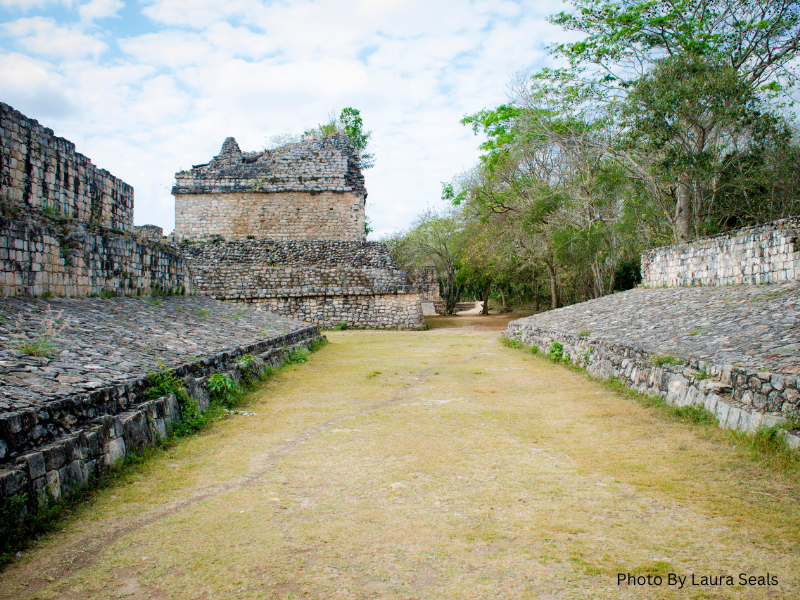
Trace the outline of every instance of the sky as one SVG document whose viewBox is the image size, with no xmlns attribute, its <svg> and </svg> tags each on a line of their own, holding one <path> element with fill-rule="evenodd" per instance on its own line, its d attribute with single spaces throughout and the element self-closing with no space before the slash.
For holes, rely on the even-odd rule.
<svg viewBox="0 0 800 600">
<path fill-rule="evenodd" d="M 262 150 L 279 134 L 300 134 L 348 106 L 360 109 L 366 130 L 371 130 L 376 166 L 366 171 L 367 215 L 375 230 L 370 240 L 408 226 L 426 208 L 442 208 L 441 185 L 478 162 L 480 139 L 458 121 L 465 116 L 508 100 L 509 84 L 515 73 L 552 66 L 545 46 L 570 39 L 566 33 L 546 21 L 546 17 L 567 8 L 558 1 L 517 0 L 0 0 L 0 100 L 77 144 L 75 149 L 135 188 L 135 224 L 157 224 L 169 234 L 174 226 L 174 202 L 170 192 L 177 171 L 210 161 L 228 135 L 236 138 L 243 151 Z"/>
</svg>

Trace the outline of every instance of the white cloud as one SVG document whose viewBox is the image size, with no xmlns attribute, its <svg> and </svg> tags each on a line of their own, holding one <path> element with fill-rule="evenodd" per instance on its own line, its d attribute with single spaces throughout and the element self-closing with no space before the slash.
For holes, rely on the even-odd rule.
<svg viewBox="0 0 800 600">
<path fill-rule="evenodd" d="M 264 8 L 259 0 L 150 0 L 147 6 L 141 12 L 155 22 L 171 26 L 186 26 L 196 28 L 204 28 L 223 20 L 250 15 Z"/>
<path fill-rule="evenodd" d="M 19 45 L 30 53 L 61 58 L 81 58 L 91 55 L 96 57 L 108 48 L 107 44 L 94 35 L 83 32 L 81 28 L 75 25 L 65 26 L 58 25 L 54 19 L 43 17 L 32 17 L 19 19 L 2 25 L 2 31 L 11 36 L 17 38 Z"/>
<path fill-rule="evenodd" d="M 0 56 L 0 95 L 8 88 L 12 106 L 23 112 L 49 110 L 45 125 L 71 140 L 95 162 L 136 187 L 136 224 L 153 222 L 171 231 L 175 211 L 169 191 L 176 171 L 211 159 L 229 134 L 235 136 L 244 150 L 261 149 L 273 134 L 298 133 L 325 120 L 330 112 L 349 105 L 360 109 L 367 128 L 373 130 L 377 165 L 365 173 L 369 193 L 368 212 L 379 234 L 407 224 L 428 205 L 440 206 L 441 184 L 476 162 L 480 140 L 458 122 L 462 115 L 505 102 L 509 76 L 521 69 L 544 64 L 543 44 L 560 34 L 542 18 L 560 7 L 542 8 L 533 0 L 475 0 L 469 3 L 453 0 L 356 0 L 347 4 L 337 0 L 262 2 L 255 0 L 149 0 L 142 11 L 151 21 L 148 33 L 114 39 L 98 25 L 71 25 L 40 17 L 20 19 L 1 27 L 17 39 L 17 54 Z M 117 0 L 93 1 L 78 8 L 86 15 L 107 15 Z M 51 56 L 49 63 L 22 54 Z M 78 107 L 59 114 L 56 106 Z M 24 95 L 26 86 L 37 94 Z"/>
<path fill-rule="evenodd" d="M 24 11 L 35 9 L 54 4 L 62 4 L 67 6 L 71 6 L 74 4 L 74 0 L 0 0 L 0 7 L 16 9 L 20 9 Z"/>
<path fill-rule="evenodd" d="M 0 54 L 0 100 L 16 108 L 25 107 L 29 117 L 41 120 L 47 126 L 47 119 L 60 119 L 76 116 L 79 112 L 64 90 L 69 87 L 67 78 L 55 72 L 51 64 L 17 53 Z"/>
<path fill-rule="evenodd" d="M 86 21 L 110 17 L 115 17 L 120 10 L 126 5 L 122 0 L 90 0 L 89 2 L 80 6 L 78 10 L 81 20 Z"/>
</svg>

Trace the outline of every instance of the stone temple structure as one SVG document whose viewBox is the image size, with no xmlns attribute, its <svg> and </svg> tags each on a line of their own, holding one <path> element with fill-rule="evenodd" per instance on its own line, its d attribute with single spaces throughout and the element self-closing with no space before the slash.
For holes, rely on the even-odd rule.
<svg viewBox="0 0 800 600">
<path fill-rule="evenodd" d="M 347 135 L 338 135 L 255 153 L 242 152 L 233 138 L 226 138 L 219 155 L 206 164 L 177 173 L 173 191 L 176 201 L 176 227 L 173 236 L 187 260 L 192 279 L 190 287 L 197 294 L 246 304 L 327 327 L 345 324 L 350 327 L 415 329 L 425 326 L 421 303 L 424 288 L 413 284 L 406 272 L 398 270 L 385 244 L 365 241 L 365 202 L 367 194 L 356 153 Z"/>
<path fill-rule="evenodd" d="M 250 237 L 274 240 L 318 240 L 361 241 L 365 239 L 364 212 L 367 193 L 357 157 L 347 135 L 336 135 L 319 140 L 297 143 L 262 152 L 242 153 L 234 137 L 226 138 L 219 155 L 209 162 L 178 173 L 172 192 L 175 197 L 176 211 L 175 241 L 188 240 L 205 240 L 219 236 L 228 241 Z"/>
</svg>

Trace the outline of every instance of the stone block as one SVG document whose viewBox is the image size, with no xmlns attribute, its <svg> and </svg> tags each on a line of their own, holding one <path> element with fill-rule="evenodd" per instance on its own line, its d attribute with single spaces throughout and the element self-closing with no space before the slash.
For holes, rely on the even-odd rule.
<svg viewBox="0 0 800 600">
<path fill-rule="evenodd" d="M 31 452 L 26 454 L 22 458 L 26 465 L 29 476 L 32 480 L 34 480 L 45 476 L 46 470 L 45 462 L 43 454 L 40 452 Z"/>
</svg>

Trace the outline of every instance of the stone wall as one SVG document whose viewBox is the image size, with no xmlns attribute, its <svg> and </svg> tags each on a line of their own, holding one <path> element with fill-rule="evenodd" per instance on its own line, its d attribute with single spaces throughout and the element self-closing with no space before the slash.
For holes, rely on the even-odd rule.
<svg viewBox="0 0 800 600">
<path fill-rule="evenodd" d="M 54 296 L 79 297 L 108 292 L 123 295 L 149 295 L 154 291 L 161 293 L 185 293 L 192 290 L 186 262 L 178 252 L 166 245 L 135 241 L 128 236 L 116 235 L 107 230 L 90 229 L 85 222 L 52 217 L 47 225 L 20 221 L 0 216 L 0 295 L 4 296 L 48 294 Z"/>
<path fill-rule="evenodd" d="M 0 199 L 111 229 L 131 232 L 133 224 L 134 191 L 131 186 L 92 164 L 91 160 L 76 151 L 72 142 L 54 135 L 53 131 L 26 117 L 6 104 L 0 103 Z"/>
<path fill-rule="evenodd" d="M 162 242 L 164 237 L 163 228 L 155 225 L 147 224 L 148 225 L 134 226 L 133 231 L 134 235 L 139 239 L 154 242 Z"/>
<path fill-rule="evenodd" d="M 176 241 L 187 240 L 205 240 L 217 235 L 228 240 L 244 239 L 250 236 L 260 239 L 281 240 L 362 240 L 364 236 L 364 197 L 351 192 L 337 192 L 325 191 L 314 194 L 292 191 L 265 193 L 251 191 L 221 194 L 179 194 L 175 195 L 176 209 L 176 228 L 172 238 Z"/>
<path fill-rule="evenodd" d="M 171 424 L 181 419 L 180 403 L 173 393 L 150 401 L 144 392 L 151 382 L 148 375 L 116 387 L 114 396 L 102 393 L 93 395 L 99 402 L 95 407 L 82 402 L 80 412 L 86 414 L 99 414 L 82 427 L 74 427 L 72 432 L 44 445 L 26 443 L 27 449 L 19 448 L 15 441 L 32 438 L 24 436 L 42 425 L 35 418 L 28 420 L 18 413 L 0 415 L 0 444 L 12 443 L 5 449 L 17 455 L 12 464 L 0 467 L 0 500 L 22 493 L 26 494 L 29 504 L 36 505 L 41 498 L 58 499 L 72 495 L 91 480 L 119 464 L 128 454 L 140 452 L 146 447 L 155 445 L 168 434 Z M 239 383 L 243 377 L 256 378 L 268 367 L 278 367 L 297 348 L 310 346 L 320 335 L 315 327 L 255 345 L 244 346 L 233 352 L 207 357 L 202 360 L 175 370 L 189 396 L 203 412 L 210 402 L 205 383 L 213 373 L 227 373 Z M 256 355 L 252 364 L 236 360 L 244 354 Z"/>
<path fill-rule="evenodd" d="M 377 242 L 240 240 L 242 241 L 182 245 L 192 273 L 192 287 L 195 293 L 220 299 L 256 305 L 260 308 L 291 316 L 326 327 L 332 327 L 344 322 L 351 327 L 416 329 L 425 325 L 420 306 L 420 289 L 411 283 L 406 273 L 397 269 L 386 246 Z"/>
<path fill-rule="evenodd" d="M 297 143 L 261 152 L 243 153 L 233 138 L 226 138 L 219 155 L 210 162 L 176 174 L 176 180 L 172 192 L 176 199 L 176 220 L 174 240 L 206 240 L 216 237 L 232 240 L 253 236 L 260 239 L 364 240 L 364 208 L 367 195 L 357 156 L 347 135 L 336 135 L 319 140 Z"/>
<path fill-rule="evenodd" d="M 416 267 L 409 272 L 412 282 L 420 288 L 421 298 L 423 301 L 434 302 L 443 302 L 440 293 L 440 289 L 435 266 L 427 266 L 425 267 Z"/>
<path fill-rule="evenodd" d="M 800 226 L 800 217 L 794 217 L 759 226 L 742 229 L 695 241 L 691 243 L 662 247 L 644 252 L 641 259 L 642 285 L 650 287 L 705 286 L 776 283 L 800 280 L 800 253 L 798 249 L 798 230 Z"/>
<path fill-rule="evenodd" d="M 782 284 L 656 288 L 638 288 L 512 321 L 505 334 L 547 354 L 556 341 L 563 346 L 564 356 L 600 378 L 614 377 L 638 392 L 657 395 L 678 406 L 690 405 L 703 407 L 716 414 L 723 426 L 751 432 L 763 425 L 775 425 L 787 418 L 800 419 L 800 282 L 787 282 Z"/>
</svg>

